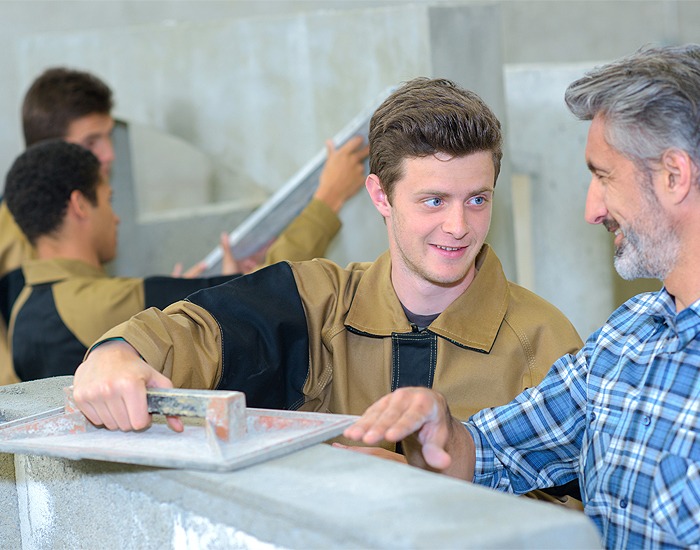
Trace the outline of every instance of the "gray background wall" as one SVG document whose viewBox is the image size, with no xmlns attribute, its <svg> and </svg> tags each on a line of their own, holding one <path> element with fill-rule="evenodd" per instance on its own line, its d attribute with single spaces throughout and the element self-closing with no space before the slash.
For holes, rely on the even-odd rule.
<svg viewBox="0 0 700 550">
<path fill-rule="evenodd" d="M 185 0 L 144 2 L 123 1 L 0 1 L 0 74 L 4 75 L 0 93 L 0 169 L 4 173 L 22 146 L 18 110 L 27 85 L 46 65 L 67 64 L 96 72 L 114 88 L 117 101 L 115 115 L 179 138 L 213 158 L 235 179 L 266 193 L 272 192 L 319 149 L 325 138 L 338 130 L 385 86 L 421 74 L 444 75 L 464 60 L 479 69 L 479 78 L 467 84 L 486 96 L 504 122 L 508 141 L 506 170 L 497 189 L 503 207 L 494 223 L 495 244 L 510 276 L 551 300 L 570 316 L 583 336 L 595 328 L 624 297 L 646 286 L 622 285 L 611 268 L 610 240 L 601 228 L 588 228 L 581 218 L 588 175 L 583 160 L 586 125 L 570 119 L 561 99 L 565 85 L 592 65 L 626 54 L 647 43 L 668 44 L 700 40 L 700 1 L 568 1 L 448 2 L 353 1 L 277 2 Z M 337 258 L 371 259 L 377 250 L 357 248 L 347 240 L 336 247 Z M 514 206 L 515 236 L 510 221 L 511 174 L 527 176 Z M 473 15 L 455 20 L 437 17 L 435 9 L 470 5 Z M 175 251 L 176 243 L 163 247 L 161 256 L 170 263 L 178 252 L 201 257 L 213 246 L 208 242 L 197 250 Z M 532 249 L 529 264 L 515 265 L 513 249 L 516 236 Z M 357 215 L 370 217 L 362 196 L 349 208 Z M 440 36 L 454 36 L 455 28 L 464 28 L 464 40 L 457 46 Z M 236 192 L 223 188 L 215 200 L 230 200 Z M 496 75 L 482 91 L 481 76 L 490 71 Z M 520 215 L 525 203 L 531 204 L 530 217 Z M 384 243 L 380 223 L 374 245 Z M 478 20 L 486 12 L 489 20 Z"/>
</svg>

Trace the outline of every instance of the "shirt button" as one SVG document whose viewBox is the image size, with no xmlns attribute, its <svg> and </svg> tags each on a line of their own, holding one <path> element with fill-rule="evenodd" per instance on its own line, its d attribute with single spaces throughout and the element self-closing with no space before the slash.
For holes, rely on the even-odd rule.
<svg viewBox="0 0 700 550">
<path fill-rule="evenodd" d="M 592 423 L 594 422 L 596 418 L 596 414 L 593 412 L 591 412 L 590 417 L 590 423 Z"/>
<path fill-rule="evenodd" d="M 627 507 L 628 502 L 626 498 L 624 498 L 620 500 L 619 505 L 623 509 Z"/>
<path fill-rule="evenodd" d="M 642 419 L 642 424 L 645 426 L 649 426 L 651 422 L 651 421 L 650 417 L 646 416 L 643 416 Z"/>
</svg>

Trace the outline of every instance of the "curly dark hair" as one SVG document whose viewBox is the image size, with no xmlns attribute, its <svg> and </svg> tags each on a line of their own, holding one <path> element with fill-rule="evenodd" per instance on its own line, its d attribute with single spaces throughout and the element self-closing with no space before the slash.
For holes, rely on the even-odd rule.
<svg viewBox="0 0 700 550">
<path fill-rule="evenodd" d="M 482 151 L 491 151 L 496 179 L 500 171 L 502 152 L 502 140 L 501 125 L 497 117 L 478 95 L 446 79 L 431 79 L 419 77 L 405 83 L 390 95 L 375 112 L 371 118 L 369 134 L 370 160 L 370 172 L 378 177 L 387 196 L 391 201 L 394 185 L 403 175 L 404 159 L 424 157 L 439 152 L 458 157 Z"/>
<path fill-rule="evenodd" d="M 69 126 L 75 120 L 95 113 L 109 115 L 113 106 L 112 91 L 101 79 L 87 72 L 60 67 L 46 69 L 32 84 L 25 95 L 22 110 L 22 120 L 25 143 L 27 147 L 44 140 L 65 137 Z"/>
<path fill-rule="evenodd" d="M 97 187 L 100 181 L 100 164 L 98 159 L 88 150 L 79 145 L 57 140 L 49 140 L 29 147 L 15 160 L 6 177 L 4 199 L 15 221 L 31 243 L 35 244 L 38 237 L 52 233 L 61 227 L 71 194 L 75 190 L 79 190 L 93 206 L 97 204 Z"/>
</svg>

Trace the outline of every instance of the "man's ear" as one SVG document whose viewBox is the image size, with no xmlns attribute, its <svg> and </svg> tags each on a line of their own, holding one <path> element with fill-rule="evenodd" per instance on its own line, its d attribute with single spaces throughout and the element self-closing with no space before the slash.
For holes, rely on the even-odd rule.
<svg viewBox="0 0 700 550">
<path fill-rule="evenodd" d="M 378 177 L 374 174 L 369 174 L 366 180 L 365 186 L 373 203 L 381 215 L 385 218 L 389 217 L 391 212 L 391 205 Z"/>
<path fill-rule="evenodd" d="M 698 175 L 698 171 L 690 156 L 686 151 L 679 149 L 669 149 L 662 154 L 661 162 L 663 170 L 663 179 L 661 182 L 662 187 L 660 190 L 665 198 L 672 204 L 680 204 L 687 196 L 690 192 Z"/>
<path fill-rule="evenodd" d="M 89 212 L 89 207 L 93 205 L 89 202 L 86 198 L 79 190 L 73 190 L 70 195 L 67 207 L 67 214 L 71 214 L 80 219 L 83 219 L 87 217 Z"/>
</svg>

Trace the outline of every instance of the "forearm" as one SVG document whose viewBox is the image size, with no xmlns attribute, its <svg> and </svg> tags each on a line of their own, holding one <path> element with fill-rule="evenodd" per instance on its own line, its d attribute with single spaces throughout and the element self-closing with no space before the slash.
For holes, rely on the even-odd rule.
<svg viewBox="0 0 700 550">
<path fill-rule="evenodd" d="M 271 246 L 266 255 L 264 265 L 269 265 L 282 261 L 303 261 L 324 256 L 329 243 L 339 231 L 341 224 L 336 214 L 325 204 L 317 200 L 313 200 L 305 208 L 280 235 Z"/>
<path fill-rule="evenodd" d="M 184 301 L 172 305 L 162 311 L 152 308 L 139 313 L 126 322 L 115 327 L 104 335 L 100 341 L 116 338 L 123 339 L 154 369 L 172 380 L 174 387 L 183 387 L 209 389 L 216 387 L 221 371 L 221 354 L 220 331 L 215 319 L 204 309 L 188 302 Z"/>
</svg>

